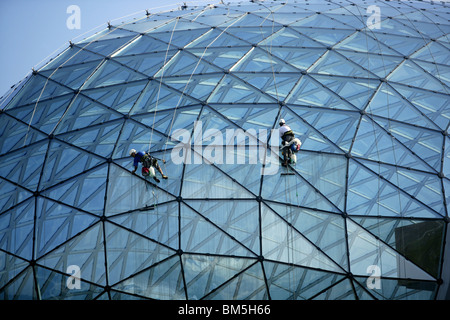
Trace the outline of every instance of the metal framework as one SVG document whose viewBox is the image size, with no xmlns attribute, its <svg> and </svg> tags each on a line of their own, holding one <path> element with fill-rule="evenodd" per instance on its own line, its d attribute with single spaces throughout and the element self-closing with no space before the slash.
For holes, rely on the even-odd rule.
<svg viewBox="0 0 450 320">
<path fill-rule="evenodd" d="M 298 2 L 259 1 L 193 7 L 153 14 L 109 28 L 69 47 L 31 75 L 0 101 L 0 299 L 448 299 L 448 233 L 450 190 L 449 85 L 450 16 L 447 3 L 412 1 L 375 1 L 381 12 L 380 30 L 367 27 L 368 11 L 364 2 L 315 0 Z M 230 164 L 210 163 L 191 145 L 192 156 L 204 160 L 200 163 L 175 164 L 169 156 L 180 141 L 173 131 L 184 128 L 194 135 L 196 121 L 202 121 L 204 134 L 209 129 L 225 130 L 274 129 L 283 117 L 303 143 L 291 175 L 260 175 L 262 164 Z M 167 162 L 161 167 L 170 177 L 157 185 L 131 173 L 131 161 L 127 151 L 132 148 L 149 151 Z M 80 267 L 80 289 L 70 288 L 72 264 Z M 380 287 L 370 287 L 373 266 L 380 269 Z"/>
</svg>

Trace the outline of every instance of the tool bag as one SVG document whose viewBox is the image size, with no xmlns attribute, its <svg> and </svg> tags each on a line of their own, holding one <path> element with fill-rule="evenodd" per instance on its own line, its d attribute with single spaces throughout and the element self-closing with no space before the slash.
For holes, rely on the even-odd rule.
<svg viewBox="0 0 450 320">
<path fill-rule="evenodd" d="M 142 174 L 144 177 L 148 176 L 152 178 L 153 177 L 156 175 L 154 167 L 150 166 L 150 167 L 146 168 L 148 167 L 142 167 Z"/>
</svg>

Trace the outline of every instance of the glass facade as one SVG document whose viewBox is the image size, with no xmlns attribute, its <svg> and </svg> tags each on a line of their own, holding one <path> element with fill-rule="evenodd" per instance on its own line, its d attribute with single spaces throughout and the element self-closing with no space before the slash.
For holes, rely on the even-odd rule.
<svg viewBox="0 0 450 320">
<path fill-rule="evenodd" d="M 257 1 L 203 6 L 152 14 L 108 28 L 69 47 L 32 74 L 0 102 L 0 299 L 412 299 L 445 299 L 449 281 L 448 228 L 450 205 L 450 79 L 450 12 L 448 4 L 422 1 L 313 1 Z M 295 166 L 280 167 L 275 174 L 265 174 L 267 153 L 254 158 L 255 146 L 279 145 L 279 137 L 270 134 L 280 119 L 285 119 L 302 143 Z M 150 150 L 169 179 L 158 182 L 134 174 L 129 149 Z M 245 132 L 244 142 L 226 136 L 226 132 Z M 180 130 L 188 133 L 188 140 L 180 138 Z"/>
</svg>

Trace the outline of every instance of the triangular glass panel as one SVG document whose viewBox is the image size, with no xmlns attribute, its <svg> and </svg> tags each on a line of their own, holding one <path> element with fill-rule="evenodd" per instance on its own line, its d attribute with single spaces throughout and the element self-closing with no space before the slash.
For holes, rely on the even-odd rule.
<svg viewBox="0 0 450 320">
<path fill-rule="evenodd" d="M 108 40 L 123 38 L 125 37 L 130 38 L 138 36 L 138 33 L 130 31 L 118 26 L 111 25 L 111 26 L 89 37 L 84 39 L 80 42 L 76 43 L 79 45 L 89 43 Z"/>
<path fill-rule="evenodd" d="M 113 286 L 115 289 L 135 295 L 161 300 L 186 300 L 184 284 L 182 277 L 182 268 L 179 256 L 174 256 L 152 267 L 134 275 L 123 281 Z"/>
<path fill-rule="evenodd" d="M 0 155 L 4 154 L 31 144 L 44 139 L 48 137 L 37 130 L 30 126 L 29 127 L 25 124 L 13 118 L 7 116 L 6 113 L 0 114 L 0 120 L 2 124 L 0 128 Z"/>
<path fill-rule="evenodd" d="M 80 268 L 81 278 L 86 281 L 104 286 L 106 285 L 106 277 L 105 244 L 103 233 L 103 228 L 102 223 L 96 223 L 86 230 L 37 260 L 37 263 L 43 266 L 71 276 L 69 266 L 74 265 Z"/>
<path fill-rule="evenodd" d="M 422 39 L 431 38 L 435 39 L 444 36 L 448 35 L 448 30 L 442 25 L 448 24 L 448 20 L 442 24 L 437 23 L 438 19 L 443 18 L 433 13 L 432 18 L 427 19 L 424 21 L 411 20 L 397 19 L 391 19 L 393 23 L 395 21 L 399 25 L 406 25 L 407 27 L 403 26 L 402 31 L 405 33 L 409 33 L 412 35 Z M 383 28 L 383 24 L 380 26 Z M 395 30 L 395 26 L 393 29 Z"/>
<path fill-rule="evenodd" d="M 236 240 L 240 242 L 244 246 L 256 254 L 260 253 L 259 232 L 259 207 L 257 202 L 252 200 L 245 200 L 233 202 L 227 201 L 198 201 L 186 201 L 186 204 L 193 208 L 204 217 L 209 220 Z M 227 215 L 222 214 L 227 211 Z"/>
<path fill-rule="evenodd" d="M 169 109 L 175 109 L 180 107 L 199 104 L 199 102 L 193 98 L 186 95 L 179 91 L 167 86 L 167 85 L 156 80 L 149 82 L 139 97 L 130 113 L 131 115 L 138 114 L 145 114 L 152 112 L 159 111 Z M 180 88 L 182 91 L 184 88 Z"/>
<path fill-rule="evenodd" d="M 202 157 L 197 153 L 195 158 L 192 160 L 188 158 L 185 165 L 184 180 L 182 190 L 182 197 L 195 199 L 206 198 L 224 199 L 235 198 L 254 198 L 254 196 L 240 185 L 236 180 L 228 176 L 222 172 L 212 164 L 211 164 L 205 159 L 199 159 L 204 163 L 200 164 L 194 164 L 194 160 L 198 162 L 198 158 Z"/>
<path fill-rule="evenodd" d="M 324 136 L 346 152 L 349 152 L 352 141 L 356 132 L 360 117 L 359 113 L 353 112 L 346 112 L 338 110 L 323 110 L 319 108 L 311 108 L 295 106 L 290 106 L 290 108 L 312 127 L 313 127 Z"/>
<path fill-rule="evenodd" d="M 269 53 L 273 51 L 275 56 L 279 46 L 280 47 L 293 47 L 298 48 L 313 47 L 322 47 L 323 45 L 288 27 L 285 27 L 272 34 L 264 40 L 259 42 L 258 46 L 263 46 L 268 48 Z M 289 50 L 295 49 L 293 48 Z"/>
<path fill-rule="evenodd" d="M 29 105 L 8 110 L 9 114 L 35 128 L 49 134 L 54 130 L 61 120 L 67 109 L 71 104 L 74 95 L 68 95 L 66 96 L 58 97 L 54 99 L 44 100 Z"/>
<path fill-rule="evenodd" d="M 450 140 L 449 136 L 446 136 L 444 144 L 445 144 L 444 149 L 443 159 L 442 166 L 442 170 L 443 174 L 447 177 L 450 177 Z"/>
<path fill-rule="evenodd" d="M 82 46 L 84 50 L 86 50 L 105 56 L 109 56 L 117 50 L 133 40 L 136 36 L 134 35 L 130 37 L 125 37 L 112 39 L 102 40 L 96 40 L 92 42 L 85 43 L 85 42 L 81 43 L 77 43 L 78 46 Z"/>
<path fill-rule="evenodd" d="M 374 171 L 367 168 L 355 161 L 351 160 L 349 164 L 348 190 L 347 203 L 347 213 L 354 215 L 396 217 L 431 218 L 441 218 L 441 216 L 413 198 L 405 192 L 399 189 L 389 181 L 382 178 L 379 175 L 380 170 Z"/>
<path fill-rule="evenodd" d="M 110 157 L 115 147 L 116 142 L 123 124 L 123 120 L 119 118 L 119 120 L 108 122 L 104 124 L 100 124 L 74 131 L 59 135 L 58 134 L 57 138 L 93 153 L 106 158 Z"/>
<path fill-rule="evenodd" d="M 316 189 L 324 195 L 328 200 L 336 205 L 340 210 L 344 211 L 345 199 L 345 182 L 347 162 L 345 157 L 341 155 L 323 154 L 319 154 L 315 152 L 309 152 L 305 151 L 298 154 L 297 160 L 299 164 L 295 169 L 298 173 Z M 290 179 L 290 177 L 286 177 L 286 179 Z"/>
<path fill-rule="evenodd" d="M 37 289 L 36 291 L 35 282 L 33 268 L 29 267 L 19 274 L 12 282 L 8 283 L 5 287 L 0 290 L 0 299 L 5 301 L 6 300 L 38 300 Z"/>
<path fill-rule="evenodd" d="M 400 35 L 385 34 L 377 32 L 375 36 L 376 39 L 381 46 L 386 46 L 397 52 L 393 55 L 402 56 L 408 56 L 413 53 L 427 44 L 427 40 L 423 38 L 417 38 L 413 42 L 411 37 L 407 37 Z M 383 53 L 379 51 L 373 51 L 379 53 Z"/>
<path fill-rule="evenodd" d="M 47 141 L 43 141 L 9 153 L 0 157 L 0 176 L 19 184 L 22 187 L 34 191 L 38 185 L 47 149 L 48 143 Z"/>
<path fill-rule="evenodd" d="M 360 52 L 345 50 L 335 50 L 346 57 L 351 61 L 357 64 L 366 70 L 367 70 L 371 73 L 366 72 L 366 77 L 371 74 L 374 74 L 381 78 L 385 78 L 389 74 L 403 61 L 403 57 L 390 56 L 379 54 L 373 54 L 365 52 Z"/>
<path fill-rule="evenodd" d="M 250 259 L 243 259 L 231 257 L 219 256 L 209 256 L 199 255 L 183 254 L 181 258 L 182 258 L 187 293 L 189 300 L 198 300 L 231 279 L 242 270 L 251 265 L 254 261 Z"/>
<path fill-rule="evenodd" d="M 77 90 L 85 84 L 86 80 L 90 78 L 91 75 L 95 73 L 97 68 L 101 64 L 102 60 L 98 60 L 89 62 L 82 64 L 70 66 L 66 66 L 53 70 L 39 72 L 44 76 L 63 85 L 71 88 Z"/>
<path fill-rule="evenodd" d="M 293 86 L 296 84 L 300 77 L 300 75 L 293 73 L 289 74 L 281 73 L 270 73 L 268 72 L 264 73 L 262 72 L 257 74 L 251 73 L 243 73 L 237 72 L 233 74 L 238 76 L 243 80 L 265 93 L 270 95 L 279 101 L 283 101 L 286 97 L 291 91 Z"/>
<path fill-rule="evenodd" d="M 50 98 L 54 98 L 53 99 L 66 94 L 72 92 L 70 89 L 60 85 L 53 81 L 46 78 L 38 74 L 31 77 L 27 82 L 14 97 L 8 104 L 5 108 L 5 110 L 10 110 L 16 107 L 33 103 Z"/>
<path fill-rule="evenodd" d="M 144 35 L 138 37 L 129 43 L 118 51 L 112 56 L 116 59 L 123 57 L 130 57 L 141 54 L 146 54 L 152 52 L 166 52 L 167 50 L 171 50 L 178 49 L 174 46 L 159 40 L 155 38 Z"/>
<path fill-rule="evenodd" d="M 210 27 L 206 26 L 203 26 L 199 29 L 192 29 L 187 32 L 185 31 L 178 31 L 178 25 L 176 29 L 172 34 L 173 26 L 169 32 L 160 33 L 158 28 L 154 31 L 157 31 L 149 33 L 149 35 L 174 46 L 181 48 L 192 45 L 191 43 L 195 42 L 202 38 L 202 36 L 210 30 Z"/>
<path fill-rule="evenodd" d="M 343 276 L 333 273 L 294 266 L 289 266 L 285 264 L 264 261 L 264 268 L 270 293 L 271 299 L 276 300 L 304 300 L 309 299 L 316 294 L 320 292 L 336 282 L 341 280 Z"/>
<path fill-rule="evenodd" d="M 392 279 L 380 277 L 379 280 L 379 289 L 375 288 L 369 291 L 376 299 L 383 300 L 409 300 L 413 301 L 428 300 L 434 299 L 438 286 L 435 281 L 405 280 Z M 374 278 L 362 277 L 354 277 L 354 280 L 361 286 L 367 289 L 368 285 L 369 284 L 373 285 Z"/>
<path fill-rule="evenodd" d="M 237 159 L 237 164 L 232 163 L 217 164 L 217 167 L 222 170 L 232 178 L 251 192 L 256 195 L 259 193 L 260 187 L 261 175 L 263 171 L 262 163 L 263 163 L 265 148 L 261 145 L 256 147 L 252 146 L 248 146 L 241 148 L 231 148 L 226 151 L 226 157 L 229 158 Z M 241 160 L 246 165 L 239 165 Z"/>
<path fill-rule="evenodd" d="M 247 131 L 254 130 L 267 130 L 267 134 L 272 129 L 275 119 L 278 113 L 279 108 L 279 104 L 257 104 L 253 105 L 245 104 L 210 104 L 210 106 L 228 119 L 233 122 L 239 127 Z M 267 138 L 263 140 L 261 137 L 261 141 L 267 141 Z"/>
<path fill-rule="evenodd" d="M 416 29 L 415 24 L 412 22 L 417 21 L 426 22 L 430 23 L 432 21 L 438 24 L 438 29 L 439 27 L 439 23 L 444 24 L 445 24 L 449 21 L 442 16 L 442 17 L 436 14 L 431 11 L 423 10 L 413 10 L 410 12 L 405 13 L 395 18 L 399 21 L 400 21 L 405 24 L 409 24 L 411 28 Z"/>
<path fill-rule="evenodd" d="M 49 147 L 45 164 L 40 181 L 39 189 L 42 190 L 60 183 L 65 180 L 69 179 L 98 165 L 105 160 L 101 158 L 72 147 L 69 145 L 52 140 Z"/>
<path fill-rule="evenodd" d="M 347 37 L 354 32 L 353 30 L 335 29 L 309 28 L 311 27 L 295 27 L 294 29 L 304 35 L 306 35 L 310 38 L 318 42 L 311 42 L 312 47 L 320 47 L 320 44 L 327 46 L 333 46 L 341 41 Z M 302 46 L 311 46 L 309 45 L 305 45 L 306 43 Z"/>
<path fill-rule="evenodd" d="M 376 78 L 368 71 L 362 69 L 359 65 L 355 64 L 345 57 L 340 54 L 333 51 L 327 51 L 313 66 L 309 68 L 309 72 L 328 75 L 332 75 L 352 77 L 371 77 Z"/>
<path fill-rule="evenodd" d="M 297 104 L 309 106 L 326 107 L 327 109 L 332 108 L 348 110 L 356 110 L 356 108 L 325 86 L 311 77 L 307 76 L 303 76 L 300 80 L 294 87 L 286 99 L 286 102 L 292 104 Z"/>
<path fill-rule="evenodd" d="M 380 83 L 378 79 L 373 78 L 373 79 L 368 78 L 364 78 L 356 79 L 344 77 L 325 76 L 319 75 L 313 75 L 314 78 L 320 82 L 329 89 L 333 91 L 341 97 L 359 109 L 364 109 L 367 103 L 373 95 Z"/>
<path fill-rule="evenodd" d="M 86 173 L 76 176 L 76 178 L 72 179 L 48 189 L 42 192 L 42 195 L 62 202 L 69 205 L 97 215 L 102 215 L 104 210 L 105 194 L 107 174 L 108 168 L 106 164 L 90 170 Z"/>
<path fill-rule="evenodd" d="M 289 26 L 294 28 L 298 26 L 301 27 L 314 27 L 314 28 L 332 25 L 334 27 L 340 29 L 353 29 L 353 27 L 351 27 L 343 23 L 342 23 L 335 19 L 327 16 L 326 14 L 319 14 L 317 13 L 310 17 L 301 20 L 291 24 L 292 25 Z"/>
<path fill-rule="evenodd" d="M 73 280 L 73 275 L 66 275 L 44 268 L 37 266 L 35 268 L 36 282 L 39 287 L 40 299 L 43 300 L 95 300 L 105 289 L 101 286 L 97 286 L 91 283 L 84 281 L 82 277 L 79 282 L 81 288 L 75 288 L 69 289 L 68 283 Z"/>
<path fill-rule="evenodd" d="M 390 86 L 382 83 L 371 100 L 366 109 L 367 113 L 389 119 L 397 120 L 401 122 L 428 128 L 439 130 L 439 127 L 433 122 L 425 116 L 407 100 L 404 98 L 395 90 Z"/>
<path fill-rule="evenodd" d="M 164 81 L 164 77 L 177 76 L 182 76 L 196 74 L 202 74 L 215 73 L 222 72 L 222 70 L 207 62 L 198 59 L 195 55 L 188 53 L 183 50 L 174 55 L 171 59 L 167 61 L 166 65 L 155 74 L 155 78 Z"/>
<path fill-rule="evenodd" d="M 219 82 L 214 83 L 214 87 L 217 83 L 217 86 L 211 94 L 207 101 L 210 103 L 228 103 L 232 102 L 237 103 L 261 103 L 276 102 L 276 100 L 268 95 L 260 91 L 256 88 L 254 88 L 240 80 L 235 76 L 227 75 Z"/>
<path fill-rule="evenodd" d="M 146 33 L 160 26 L 165 24 L 170 21 L 174 19 L 172 18 L 167 17 L 163 16 L 159 16 L 154 14 L 150 15 L 145 18 L 134 21 L 133 22 L 120 25 L 120 28 L 123 29 L 130 30 L 137 33 Z"/>
<path fill-rule="evenodd" d="M 422 48 L 418 50 L 410 56 L 417 64 L 418 60 L 424 60 L 433 63 L 439 63 L 441 68 L 441 65 L 450 65 L 450 55 L 448 55 L 448 49 L 443 45 L 437 41 L 430 41 L 430 43 Z"/>
<path fill-rule="evenodd" d="M 183 14 L 183 18 L 190 21 L 194 21 L 205 25 L 212 26 L 229 25 L 229 22 L 236 18 L 232 11 L 227 8 L 214 7 L 213 10 L 203 10 L 199 15 L 198 11 L 193 11 L 192 14 L 184 15 Z M 213 8 L 208 8 L 211 9 Z"/>
<path fill-rule="evenodd" d="M 206 32 L 195 40 L 186 45 L 186 48 L 201 48 L 204 52 L 206 48 L 210 48 L 219 47 L 239 47 L 244 46 L 248 47 L 249 43 L 231 35 L 224 31 L 214 28 Z"/>
<path fill-rule="evenodd" d="M 33 259 L 33 236 L 35 207 L 35 198 L 31 198 L 25 201 L 3 213 L 0 216 L 0 249 L 25 259 L 29 260 Z"/>
<path fill-rule="evenodd" d="M 162 109 L 157 111 L 155 110 L 149 113 L 146 113 L 142 115 L 136 115 L 132 117 L 134 119 L 150 127 L 154 128 L 165 135 L 169 136 L 175 131 L 179 129 L 183 129 L 188 131 L 192 131 L 195 122 L 198 118 L 201 108 L 197 106 L 190 106 L 186 107 L 182 107 L 175 110 L 166 110 Z M 178 139 L 175 136 L 174 139 Z"/>
<path fill-rule="evenodd" d="M 355 32 L 354 34 L 345 39 L 341 42 L 334 46 L 335 49 L 345 49 L 359 52 L 381 54 L 386 55 L 398 55 L 398 53 L 382 43 L 379 42 L 372 37 L 365 32 Z"/>
<path fill-rule="evenodd" d="M 407 85 L 429 90 L 440 91 L 446 94 L 448 91 L 436 78 L 424 71 L 414 63 L 410 61 L 406 61 L 397 68 L 397 69 L 388 76 L 389 81 L 401 83 Z"/>
<path fill-rule="evenodd" d="M 125 84 L 121 84 L 110 86 L 103 88 L 96 88 L 82 91 L 82 94 L 89 97 L 102 104 L 126 115 L 134 105 L 137 100 L 141 95 L 149 80 L 144 80 Z"/>
<path fill-rule="evenodd" d="M 306 209 L 296 206 L 287 206 L 283 204 L 274 203 L 270 202 L 266 202 L 267 206 L 273 210 L 285 220 L 289 224 L 298 231 L 306 238 L 314 244 L 344 269 L 348 271 L 347 254 L 347 247 L 345 239 L 345 225 L 344 220 L 341 215 L 332 213 Z"/>
<path fill-rule="evenodd" d="M 418 88 L 411 88 L 405 85 L 400 85 L 391 83 L 391 86 L 395 89 L 426 116 L 443 130 L 447 129 L 450 118 L 450 101 L 447 94 L 444 94 L 432 92 Z"/>
<path fill-rule="evenodd" d="M 261 215 L 261 220 L 262 254 L 265 260 L 273 260 L 307 267 L 336 272 L 343 271 L 339 266 L 307 239 L 289 224 L 270 209 L 263 205 Z"/>
<path fill-rule="evenodd" d="M 67 48 L 64 52 L 59 55 L 51 60 L 41 69 L 38 71 L 43 71 L 48 70 L 75 65 L 81 64 L 89 62 L 96 60 L 100 60 L 104 58 L 103 57 L 94 53 L 84 50 L 76 46 L 72 46 Z"/>
<path fill-rule="evenodd" d="M 263 50 L 259 48 L 253 48 L 236 64 L 232 67 L 231 71 L 236 72 L 276 72 L 298 72 L 298 69 L 294 68 L 278 58 L 273 56 L 270 52 Z"/>
<path fill-rule="evenodd" d="M 414 62 L 448 87 L 450 87 L 450 67 L 446 65 L 436 65 L 436 63 L 419 61 L 414 61 Z M 443 93 L 447 93 L 450 91 L 447 87 L 446 89 L 442 90 Z"/>
<path fill-rule="evenodd" d="M 166 150 L 169 146 L 169 148 L 174 144 L 169 137 L 167 137 L 158 132 L 156 127 L 154 129 L 146 127 L 138 122 L 133 120 L 134 121 L 126 121 L 123 126 L 120 136 L 117 140 L 113 158 L 122 158 L 127 157 L 131 160 L 129 157 L 129 150 L 132 148 L 141 151 L 154 151 Z"/>
<path fill-rule="evenodd" d="M 314 300 L 356 300 L 355 292 L 354 290 L 354 286 L 351 281 L 351 280 L 347 278 L 337 282 L 332 286 L 325 291 L 321 292 L 317 295 L 312 298 Z"/>
<path fill-rule="evenodd" d="M 255 12 L 253 13 L 266 18 L 271 21 L 274 21 L 279 24 L 284 25 L 288 25 L 305 18 L 312 15 L 314 13 L 310 12 L 299 12 L 301 11 L 293 12 L 284 12 L 282 11 L 283 7 L 282 3 L 281 6 L 275 9 L 270 11 L 270 14 Z"/>
<path fill-rule="evenodd" d="M 98 218 L 75 209 L 53 201 L 52 200 L 39 197 L 37 201 L 36 212 L 36 235 L 35 254 L 37 258 L 45 254 L 89 227 L 89 226 L 98 221 Z"/>
<path fill-rule="evenodd" d="M 106 257 L 108 264 L 108 282 L 112 284 L 116 283 L 157 263 L 165 259 L 174 254 L 174 251 L 162 246 L 139 235 L 124 229 L 117 225 L 107 222 L 105 225 L 105 237 L 107 246 Z"/>
<path fill-rule="evenodd" d="M 2 190 L 0 197 L 0 214 L 4 212 L 13 207 L 24 200 L 32 196 L 33 194 L 17 185 L 11 183 L 4 179 L 0 178 L 0 190 Z"/>
<path fill-rule="evenodd" d="M 366 10 L 362 11 L 357 14 L 354 14 L 349 11 L 347 11 L 348 6 L 343 5 L 345 6 L 339 7 L 343 9 L 343 11 L 338 11 L 334 9 L 329 11 L 325 11 L 326 16 L 334 20 L 336 20 L 347 25 L 352 26 L 350 27 L 361 29 L 366 27 L 368 25 L 366 24 L 367 18 L 363 16 L 366 14 Z M 335 32 L 337 30 L 330 30 L 331 32 Z"/>
<path fill-rule="evenodd" d="M 274 199 L 278 202 L 316 209 L 334 212 L 339 212 L 339 209 L 316 188 L 298 174 L 284 176 L 280 173 L 286 173 L 286 170 L 280 166 L 278 170 L 275 174 L 264 174 L 261 192 L 261 196 L 265 199 Z"/>
<path fill-rule="evenodd" d="M 116 84 L 139 80 L 145 79 L 147 77 L 140 73 L 134 71 L 129 68 L 125 67 L 118 63 L 111 60 L 106 60 L 91 77 L 89 77 L 86 83 L 83 87 L 84 89 L 89 88 L 108 86 Z"/>
<path fill-rule="evenodd" d="M 157 27 L 153 30 L 152 30 L 147 33 L 153 34 L 159 32 L 171 32 L 174 30 L 180 32 L 187 31 L 196 30 L 200 28 L 205 28 L 205 26 L 196 22 L 197 21 L 191 20 L 187 20 L 182 17 L 178 17 L 175 19 L 173 19 L 169 22 L 164 24 Z"/>
<path fill-rule="evenodd" d="M 261 265 L 262 264 L 256 263 L 255 264 L 241 273 L 230 281 L 225 283 L 225 284 L 209 294 L 203 299 L 208 300 L 264 300 L 268 299 L 267 288 L 264 275 Z"/>
<path fill-rule="evenodd" d="M 25 268 L 29 266 L 29 262 L 18 257 L 7 253 L 3 251 L 0 251 L 0 261 L 2 261 L 0 268 L 0 297 L 2 294 L 2 289 L 10 280 L 14 278 L 22 272 Z"/>
<path fill-rule="evenodd" d="M 92 126 L 120 118 L 122 118 L 121 114 L 108 109 L 86 97 L 82 95 L 77 95 L 71 102 L 70 107 L 64 112 L 64 116 L 59 119 L 55 133 L 58 134 Z"/>
<path fill-rule="evenodd" d="M 181 218 L 180 223 L 180 227 L 181 233 L 180 238 L 181 250 L 191 253 L 204 253 L 252 257 L 256 258 L 256 253 L 251 251 L 241 243 L 236 240 L 233 236 L 227 233 L 207 218 L 199 214 L 186 205 L 182 204 L 180 208 L 180 214 Z"/>
<path fill-rule="evenodd" d="M 153 205 L 147 208 L 141 208 L 132 212 L 109 217 L 110 221 L 145 237 L 170 247 L 176 250 L 179 244 L 178 239 L 178 216 L 178 202 L 173 201 L 168 203 Z"/>
<path fill-rule="evenodd" d="M 401 20 L 393 19 L 387 19 L 383 19 L 380 21 L 378 26 L 382 30 L 383 34 L 396 35 L 405 37 L 409 36 L 410 37 L 416 37 L 421 38 L 423 37 L 422 30 L 419 32 L 416 25 L 416 21 L 413 28 L 406 26 Z M 373 32 L 377 38 L 379 29 L 375 28 L 370 31 L 370 27 L 368 25 L 366 32 Z"/>
<path fill-rule="evenodd" d="M 271 53 L 275 56 L 279 58 L 289 64 L 301 70 L 306 70 L 326 52 L 326 48 L 292 48 L 288 47 L 286 48 L 280 47 L 275 50 L 272 49 Z M 270 50 L 270 47 L 264 46 L 265 50 Z"/>
<path fill-rule="evenodd" d="M 380 174 L 385 180 L 390 182 L 395 185 L 404 192 L 408 194 L 443 216 L 445 216 L 445 210 L 443 201 L 442 186 L 440 178 L 435 174 L 428 173 L 405 169 L 397 166 L 391 166 L 384 164 L 376 164 L 372 162 L 361 160 L 361 163 L 370 169 Z"/>
<path fill-rule="evenodd" d="M 184 94 L 194 99 L 199 99 L 196 101 L 203 101 L 207 100 L 211 93 L 216 87 L 220 80 L 223 76 L 221 73 L 217 75 L 198 75 L 169 77 L 163 79 L 163 83 L 182 92 Z M 180 103 L 174 106 L 176 107 L 181 105 Z"/>
<path fill-rule="evenodd" d="M 433 171 L 433 170 L 428 163 L 421 159 L 386 131 L 376 122 L 366 116 L 362 116 L 351 152 L 353 155 L 375 161 L 381 161 L 385 163 L 414 168 L 420 170 Z"/>
<path fill-rule="evenodd" d="M 108 216 L 130 211 L 152 207 L 156 207 L 159 203 L 163 203 L 174 199 L 174 198 L 159 188 L 156 188 L 150 185 L 148 181 L 144 181 L 136 176 L 114 164 L 111 164 L 109 170 L 108 187 L 106 196 L 105 215 Z M 160 184 L 164 189 L 164 181 Z"/>
<path fill-rule="evenodd" d="M 136 55 L 127 56 L 119 57 L 115 57 L 114 60 L 128 67 L 133 70 L 136 70 L 144 74 L 149 76 L 153 76 L 162 68 L 167 69 L 164 65 L 167 62 L 179 51 L 177 50 L 171 50 L 169 51 L 152 52 Z"/>
<path fill-rule="evenodd" d="M 380 277 L 393 277 L 405 279 L 426 280 L 434 281 L 433 277 L 406 258 L 382 242 L 353 222 L 347 218 L 347 227 L 349 250 L 349 256 L 352 274 L 363 276 L 367 276 L 367 270 L 368 266 L 378 266 L 381 272 Z"/>
<path fill-rule="evenodd" d="M 208 51 L 201 48 L 187 48 L 185 51 L 189 52 L 195 55 L 202 60 L 207 61 L 223 69 L 228 70 L 246 54 L 253 47 L 248 46 L 236 48 L 232 47 L 228 48 L 208 48 Z"/>
<path fill-rule="evenodd" d="M 391 121 L 384 119 L 380 119 L 376 118 L 375 121 L 381 125 L 405 146 L 431 166 L 438 172 L 440 171 L 443 146 L 442 131 L 436 131 L 409 125 L 407 122 L 400 123 L 395 121 Z"/>
<path fill-rule="evenodd" d="M 426 271 L 435 277 L 438 277 L 441 262 L 440 253 L 442 249 L 442 243 L 444 235 L 444 226 L 445 222 L 441 220 L 398 219 L 388 218 L 364 218 L 352 217 L 352 219 L 394 249 L 404 255 L 408 259 L 420 266 Z M 417 250 L 418 247 L 427 248 L 426 250 Z"/>
</svg>

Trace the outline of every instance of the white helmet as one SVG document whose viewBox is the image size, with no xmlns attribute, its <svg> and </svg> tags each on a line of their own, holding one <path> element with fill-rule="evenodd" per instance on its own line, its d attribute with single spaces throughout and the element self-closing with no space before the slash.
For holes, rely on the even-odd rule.
<svg viewBox="0 0 450 320">
<path fill-rule="evenodd" d="M 131 149 L 129 153 L 130 155 L 131 157 L 133 153 L 136 153 L 136 150 L 135 149 Z"/>
<path fill-rule="evenodd" d="M 279 124 L 281 126 L 285 124 L 285 120 L 284 119 L 280 119 Z"/>
</svg>

